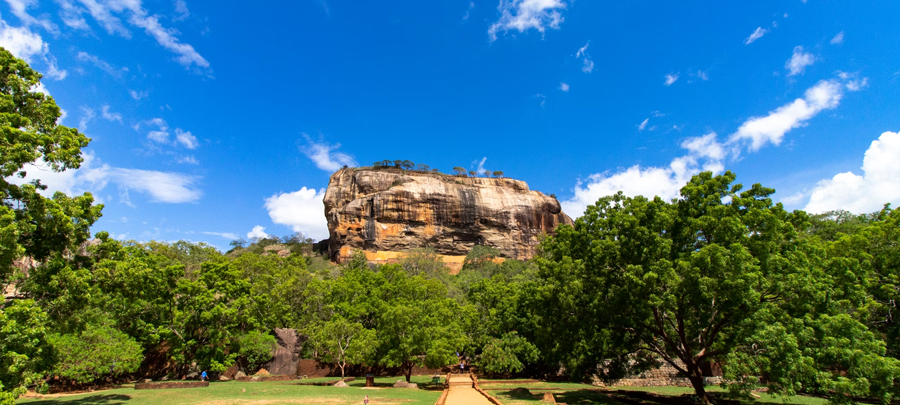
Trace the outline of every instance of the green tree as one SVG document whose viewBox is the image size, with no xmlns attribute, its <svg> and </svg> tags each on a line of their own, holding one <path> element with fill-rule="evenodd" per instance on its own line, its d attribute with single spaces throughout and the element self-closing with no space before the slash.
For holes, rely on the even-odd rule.
<svg viewBox="0 0 900 405">
<path fill-rule="evenodd" d="M 426 172 L 430 170 L 430 168 L 428 165 L 420 163 L 420 164 L 417 165 L 416 168 L 417 171 Z"/>
<path fill-rule="evenodd" d="M 462 167 L 456 166 L 457 167 L 453 167 L 452 171 L 453 170 L 457 176 L 463 176 L 465 175 L 467 171 L 466 169 Z"/>
<path fill-rule="evenodd" d="M 378 345 L 376 331 L 364 328 L 362 324 L 357 322 L 351 322 L 338 315 L 319 328 L 312 337 L 316 348 L 324 361 L 337 364 L 341 371 L 341 378 L 345 377 L 345 369 L 348 364 L 366 364 L 371 362 L 372 356 Z"/>
<path fill-rule="evenodd" d="M 26 256 L 40 262 L 67 250 L 73 251 L 88 238 L 90 226 L 100 217 L 102 206 L 94 206 L 91 193 L 76 197 L 69 197 L 58 191 L 49 199 L 39 194 L 47 188 L 38 179 L 26 184 L 13 184 L 8 179 L 25 177 L 25 164 L 44 165 L 57 172 L 79 168 L 82 161 L 81 150 L 91 140 L 73 128 L 57 125 L 61 112 L 52 98 L 35 90 L 42 76 L 25 63 L 0 47 L 0 284 L 5 284 L 13 270 L 12 264 L 18 257 Z"/>
<path fill-rule="evenodd" d="M 492 173 L 494 177 L 503 177 L 504 173 L 503 171 L 493 171 L 493 173 Z"/>
<path fill-rule="evenodd" d="M 0 310 L 0 405 L 14 404 L 16 398 L 26 392 L 26 387 L 39 382 L 43 379 L 46 371 L 50 369 L 53 356 L 52 348 L 47 342 L 47 315 L 31 300 L 12 301 Z"/>
<path fill-rule="evenodd" d="M 386 265 L 381 268 L 381 276 L 388 281 L 381 289 L 384 304 L 377 329 L 380 344 L 379 351 L 380 363 L 389 367 L 400 367 L 405 370 L 406 380 L 409 382 L 413 366 L 443 367 L 456 361 L 455 352 L 467 343 L 459 323 L 460 309 L 456 301 L 448 298 L 446 287 L 438 281 L 426 279 L 421 276 L 410 277 L 399 265 Z"/>
<path fill-rule="evenodd" d="M 475 171 L 471 171 L 471 169 L 468 173 L 470 177 L 476 177 L 478 173 Z"/>
<path fill-rule="evenodd" d="M 235 351 L 239 353 L 244 365 L 249 370 L 257 370 L 272 359 L 277 347 L 277 341 L 275 337 L 267 333 L 259 331 L 251 331 L 238 337 L 235 341 Z"/>
<path fill-rule="evenodd" d="M 611 360 L 602 374 L 605 379 L 623 375 L 628 368 L 646 365 L 658 357 L 688 377 L 701 401 L 708 404 L 701 368 L 708 362 L 727 359 L 725 365 L 730 381 L 753 382 L 753 375 L 765 375 L 779 383 L 770 390 L 790 395 L 799 387 L 826 394 L 836 401 L 849 395 L 882 394 L 897 373 L 897 364 L 882 356 L 884 344 L 870 334 L 858 333 L 864 326 L 846 314 L 857 309 L 851 300 L 832 301 L 854 286 L 855 278 L 832 274 L 820 265 L 818 248 L 796 230 L 809 224 L 805 212 L 789 213 L 769 198 L 774 191 L 757 184 L 742 193 L 731 172 L 716 177 L 707 172 L 694 177 L 681 191 L 681 198 L 670 203 L 659 198 L 625 197 L 622 193 L 602 198 L 571 226 L 561 226 L 556 237 L 546 239 L 537 262 L 540 268 L 539 304 L 535 309 L 544 325 L 543 339 L 555 333 L 553 346 L 547 345 L 550 356 L 565 361 L 570 369 L 583 374 L 605 360 Z M 785 371 L 797 365 L 791 361 L 765 361 L 774 350 L 759 352 L 755 348 L 782 345 L 793 340 L 804 343 L 790 353 L 803 358 L 803 373 Z M 835 362 L 828 344 L 850 338 L 855 344 Z M 746 392 L 750 385 L 734 384 L 735 390 Z M 866 371 L 876 374 L 875 383 L 864 377 Z"/>
<path fill-rule="evenodd" d="M 481 369 L 489 373 L 513 373 L 518 372 L 524 369 L 523 360 L 527 362 L 534 362 L 538 360 L 539 353 L 536 347 L 514 331 L 503 334 L 501 338 L 491 338 L 484 347 L 481 354 L 478 359 L 477 364 Z"/>
<path fill-rule="evenodd" d="M 115 377 L 134 372 L 140 365 L 143 358 L 141 347 L 133 338 L 113 328 L 109 325 L 95 325 L 77 334 L 51 335 L 50 340 L 58 356 L 53 371 L 59 377 L 80 383 L 90 383 L 102 377 Z"/>
</svg>

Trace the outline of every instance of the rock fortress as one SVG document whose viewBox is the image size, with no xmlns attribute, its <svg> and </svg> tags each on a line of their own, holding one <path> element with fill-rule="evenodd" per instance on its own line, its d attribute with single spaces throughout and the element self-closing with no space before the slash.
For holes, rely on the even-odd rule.
<svg viewBox="0 0 900 405">
<path fill-rule="evenodd" d="M 542 234 L 552 234 L 559 224 L 572 224 L 572 219 L 563 212 L 557 198 L 530 189 L 524 181 L 507 178 L 466 177 L 430 172 L 406 171 L 394 168 L 343 168 L 331 176 L 324 200 L 325 212 L 329 231 L 328 252 L 334 262 L 346 262 L 354 250 L 363 250 L 371 263 L 394 263 L 412 248 L 432 248 L 455 274 L 461 269 L 466 254 L 477 244 L 497 248 L 503 258 L 526 260 L 533 256 Z"/>
</svg>

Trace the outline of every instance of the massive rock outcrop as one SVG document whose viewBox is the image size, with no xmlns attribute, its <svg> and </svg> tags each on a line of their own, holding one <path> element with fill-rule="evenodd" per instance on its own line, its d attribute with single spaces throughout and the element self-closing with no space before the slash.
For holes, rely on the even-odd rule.
<svg viewBox="0 0 900 405">
<path fill-rule="evenodd" d="M 525 182 L 507 178 L 484 178 L 462 177 L 426 172 L 401 171 L 396 169 L 347 168 L 338 171 L 331 176 L 324 200 L 326 217 L 330 234 L 329 249 L 332 260 L 345 261 L 353 249 L 365 250 L 372 261 L 389 261 L 399 253 L 415 248 L 428 247 L 449 258 L 456 257 L 458 262 L 477 244 L 495 247 L 507 258 L 524 259 L 532 258 L 542 233 L 553 233 L 558 225 L 572 223 L 555 198 L 530 190 Z"/>
</svg>

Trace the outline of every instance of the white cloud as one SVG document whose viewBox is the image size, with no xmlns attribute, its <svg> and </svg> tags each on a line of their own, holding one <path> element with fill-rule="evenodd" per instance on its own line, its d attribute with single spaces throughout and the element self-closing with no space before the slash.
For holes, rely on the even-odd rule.
<svg viewBox="0 0 900 405">
<path fill-rule="evenodd" d="M 96 115 L 93 109 L 86 106 L 82 106 L 81 109 L 83 114 L 81 119 L 79 122 L 79 129 L 82 133 L 86 131 L 89 123 L 94 119 Z"/>
<path fill-rule="evenodd" d="M 491 41 L 495 41 L 499 32 L 507 32 L 515 29 L 521 33 L 531 29 L 534 29 L 544 34 L 547 28 L 558 29 L 563 20 L 560 10 L 566 9 L 566 4 L 561 0 L 500 0 L 498 8 L 501 14 L 500 19 L 491 26 L 488 31 Z"/>
<path fill-rule="evenodd" d="M 843 95 L 841 83 L 835 80 L 822 80 L 805 92 L 804 98 L 799 98 L 790 103 L 780 107 L 763 117 L 752 117 L 743 123 L 731 137 L 731 142 L 744 141 L 750 141 L 749 150 L 755 151 L 770 142 L 776 145 L 780 144 L 785 133 L 790 130 L 805 125 L 806 121 L 812 118 L 822 111 L 828 109 L 832 109 L 837 107 Z"/>
<path fill-rule="evenodd" d="M 837 107 L 842 97 L 845 83 L 837 79 L 820 82 L 807 90 L 803 97 L 781 107 L 763 117 L 751 117 L 724 143 L 719 142 L 715 133 L 685 139 L 680 146 L 688 151 L 687 155 L 675 158 L 665 167 L 644 167 L 637 165 L 614 172 L 605 172 L 589 176 L 587 181 L 579 181 L 574 190 L 574 197 L 562 202 L 563 210 L 574 217 L 580 215 L 588 205 L 595 203 L 599 198 L 622 191 L 627 195 L 659 196 L 665 199 L 678 197 L 680 188 L 693 176 L 701 171 L 723 172 L 725 168 L 723 162 L 729 155 L 737 156 L 741 144 L 749 143 L 750 151 L 755 151 L 768 143 L 779 144 L 787 131 L 800 126 L 823 110 Z M 866 155 L 865 180 L 878 185 L 871 188 L 892 190 L 881 183 L 894 180 L 893 191 L 886 192 L 900 199 L 900 183 L 895 182 L 900 176 L 900 135 L 893 133 L 885 133 L 880 144 L 876 142 Z M 842 184 L 852 184 L 864 183 L 850 172 L 835 177 Z M 884 195 L 880 195 L 868 206 L 875 206 L 875 200 L 883 200 L 880 204 L 887 202 Z M 843 81 L 854 79 L 852 74 L 839 74 Z M 852 200 L 853 193 L 833 193 Z M 821 183 L 820 187 L 824 189 L 834 189 L 827 184 Z M 639 124 L 639 128 L 647 126 L 648 119 Z M 794 201 L 803 196 L 790 196 Z M 665 115 L 654 111 L 654 116 Z M 821 195 L 832 195 L 822 191 Z"/>
<path fill-rule="evenodd" d="M 691 152 L 692 157 L 693 156 L 710 159 L 714 161 L 718 161 L 723 160 L 726 156 L 725 148 L 718 142 L 716 133 L 713 132 L 702 136 L 690 138 L 684 141 L 681 145 L 681 147 Z"/>
<path fill-rule="evenodd" d="M 672 74 L 667 74 L 665 77 L 665 83 L 664 81 L 665 86 L 670 86 L 675 83 L 678 79 L 680 74 L 676 73 L 670 73 Z"/>
<path fill-rule="evenodd" d="M 474 1 L 470 1 L 469 5 L 465 14 L 462 19 L 463 21 L 467 21 L 470 18 L 471 12 L 474 9 L 475 5 Z"/>
<path fill-rule="evenodd" d="M 800 74 L 803 74 L 807 66 L 814 64 L 816 58 L 810 53 L 804 51 L 802 46 L 796 46 L 793 51 L 792 57 L 785 63 L 785 69 L 789 70 L 788 76 L 792 76 Z"/>
<path fill-rule="evenodd" d="M 269 235 L 263 231 L 267 228 L 258 225 L 253 227 L 251 231 L 247 233 L 247 238 L 250 239 L 260 239 L 267 238 Z"/>
<path fill-rule="evenodd" d="M 125 195 L 131 190 L 147 194 L 152 202 L 181 203 L 197 201 L 203 194 L 194 185 L 200 178 L 179 173 L 132 169 L 112 167 L 106 164 L 97 166 L 97 160 L 90 152 L 83 155 L 84 160 L 79 169 L 56 172 L 42 162 L 35 164 L 27 164 L 23 169 L 28 175 L 23 179 L 11 177 L 6 180 L 20 185 L 38 178 L 49 188 L 42 193 L 48 196 L 59 190 L 69 195 L 80 194 L 89 190 L 96 195 L 110 183 L 116 184 Z"/>
<path fill-rule="evenodd" d="M 91 30 L 86 21 L 82 16 L 83 10 L 75 5 L 71 0 L 55 0 L 60 7 L 59 14 L 64 23 L 71 28 L 88 31 Z"/>
<path fill-rule="evenodd" d="M 690 153 L 686 155 L 673 159 L 667 167 L 643 167 L 637 165 L 612 173 L 608 172 L 590 175 L 587 182 L 579 182 L 574 189 L 575 194 L 571 199 L 561 202 L 563 211 L 572 216 L 580 216 L 588 205 L 594 204 L 599 198 L 614 194 L 620 191 L 629 196 L 643 195 L 647 197 L 658 196 L 667 200 L 678 197 L 681 189 L 692 176 L 702 171 L 722 172 L 724 167 L 721 161 L 725 156 L 725 149 L 717 142 L 715 132 L 700 137 L 689 138 L 680 145 Z"/>
<path fill-rule="evenodd" d="M 177 203 L 195 202 L 203 195 L 194 185 L 199 178 L 178 173 L 133 169 L 109 168 L 110 180 L 116 183 L 121 187 L 149 194 L 152 202 Z"/>
<path fill-rule="evenodd" d="M 58 27 L 46 18 L 36 18 L 32 16 L 27 12 L 27 8 L 31 7 L 37 4 L 37 0 L 5 0 L 9 5 L 11 12 L 17 17 L 27 26 L 36 25 L 41 27 L 52 34 L 58 34 Z"/>
<path fill-rule="evenodd" d="M 177 161 L 178 163 L 187 164 L 191 164 L 195 165 L 199 164 L 199 161 L 192 155 L 187 155 L 189 156 L 184 156 L 178 159 Z"/>
<path fill-rule="evenodd" d="M 697 77 L 702 80 L 705 81 L 709 80 L 708 73 L 704 71 L 697 71 L 696 76 Z"/>
<path fill-rule="evenodd" d="M 586 183 L 579 182 L 575 189 L 575 194 L 572 198 L 561 203 L 564 212 L 574 217 L 581 215 L 588 205 L 594 204 L 599 198 L 617 193 L 621 191 L 629 196 L 643 195 L 648 197 L 657 196 L 667 200 L 677 197 L 680 189 L 692 176 L 700 171 L 695 160 L 689 157 L 681 157 L 673 160 L 668 167 L 641 167 L 639 164 L 614 173 L 601 173 L 591 175 Z"/>
<path fill-rule="evenodd" d="M 238 239 L 237 235 L 233 233 L 229 232 L 212 232 L 206 231 L 204 232 L 200 232 L 207 235 L 218 236 L 222 238 L 230 240 L 234 240 Z"/>
<path fill-rule="evenodd" d="M 325 209 L 323 200 L 325 195 L 325 189 L 317 190 L 304 187 L 297 191 L 289 193 L 280 193 L 265 199 L 265 207 L 268 211 L 270 217 L 274 223 L 290 226 L 294 232 L 302 232 L 309 237 L 320 240 L 328 238 L 327 224 L 324 213 Z"/>
<path fill-rule="evenodd" d="M 744 45 L 748 45 L 752 43 L 766 34 L 769 30 L 767 29 L 763 29 L 762 27 L 758 27 L 751 35 L 744 40 Z"/>
<path fill-rule="evenodd" d="M 570 89 L 570 85 L 566 84 L 568 83 L 561 82 L 560 85 L 559 89 L 564 92 L 568 92 Z"/>
<path fill-rule="evenodd" d="M 140 100 L 147 97 L 150 93 L 147 91 L 140 91 L 140 92 L 133 90 L 129 90 L 129 93 L 132 98 L 136 100 Z"/>
<path fill-rule="evenodd" d="M 194 149 L 198 146 L 198 142 L 196 137 L 192 135 L 190 131 L 184 131 L 179 128 L 175 128 L 176 138 L 176 142 L 180 144 L 189 149 Z"/>
<path fill-rule="evenodd" d="M 357 162 L 349 155 L 336 151 L 340 148 L 340 144 L 330 145 L 324 142 L 316 143 L 308 135 L 303 134 L 307 141 L 307 145 L 300 147 L 301 151 L 320 169 L 332 172 L 336 171 L 343 166 L 358 166 Z"/>
<path fill-rule="evenodd" d="M 485 171 L 489 170 L 485 168 L 485 164 L 487 159 L 488 158 L 484 157 L 480 160 L 472 161 L 472 165 L 475 166 L 477 162 L 477 167 L 475 168 L 475 172 L 479 175 L 483 175 Z"/>
<path fill-rule="evenodd" d="M 169 133 L 163 130 L 157 131 L 149 131 L 147 137 L 149 140 L 159 143 L 169 143 L 169 137 L 168 139 Z"/>
<path fill-rule="evenodd" d="M 863 174 L 859 175 L 849 172 L 837 174 L 831 179 L 820 181 L 811 192 L 810 198 L 805 210 L 812 213 L 818 213 L 826 211 L 842 209 L 859 214 L 872 212 L 880 210 L 886 202 L 895 206 L 900 203 L 900 170 L 900 133 L 894 132 L 885 132 L 876 140 L 872 142 L 865 154 L 862 168 Z"/>
<path fill-rule="evenodd" d="M 101 108 L 101 116 L 105 119 L 111 121 L 117 121 L 122 122 L 122 116 L 120 113 L 110 112 L 110 105 L 103 105 Z"/>
<path fill-rule="evenodd" d="M 80 61 L 89 62 L 106 73 L 118 79 L 121 79 L 125 73 L 129 71 L 127 67 L 117 68 L 93 55 L 91 55 L 85 52 L 79 52 L 75 58 Z"/>
<path fill-rule="evenodd" d="M 834 45 L 841 44 L 843 43 L 844 37 L 844 32 L 842 31 L 837 34 L 830 40 L 830 44 Z"/>
<path fill-rule="evenodd" d="M 174 7 L 176 14 L 174 20 L 178 21 L 187 19 L 190 15 L 190 12 L 185 1 L 183 0 L 174 0 Z"/>
<path fill-rule="evenodd" d="M 113 0 L 109 1 L 87 0 L 77 0 L 84 8 L 77 7 L 71 0 L 56 0 L 62 4 L 63 15 L 67 25 L 74 26 L 82 26 L 83 19 L 79 20 L 82 13 L 87 12 L 110 34 L 116 34 L 126 38 L 131 38 L 131 32 L 123 25 L 122 18 L 125 18 L 130 25 L 143 29 L 147 35 L 151 36 L 164 48 L 177 55 L 176 59 L 179 63 L 188 68 L 195 66 L 199 68 L 208 68 L 209 64 L 191 45 L 181 42 L 177 36 L 179 31 L 161 26 L 158 15 L 151 15 L 146 9 L 142 7 L 141 0 Z M 182 11 L 187 12 L 186 4 Z M 176 11 L 178 11 L 178 5 L 176 0 Z M 83 28 L 87 28 L 85 23 Z"/>
<path fill-rule="evenodd" d="M 585 45 L 578 50 L 576 54 L 576 58 L 582 58 L 583 62 L 582 71 L 585 73 L 591 73 L 594 67 L 594 63 L 590 56 L 586 52 L 589 46 L 590 42 L 589 40 Z"/>
<path fill-rule="evenodd" d="M 645 120 L 641 122 L 638 126 L 639 131 L 643 131 L 647 126 L 649 122 L 649 118 L 646 118 Z"/>
<path fill-rule="evenodd" d="M 27 27 L 13 27 L 8 25 L 4 20 L 0 19 L 0 45 L 15 56 L 22 59 L 31 64 L 38 60 L 43 61 L 47 66 L 44 73 L 46 77 L 56 80 L 62 80 L 67 76 L 67 72 L 58 68 L 55 57 L 49 51 L 49 45 L 42 40 L 41 36 L 33 32 Z"/>
</svg>

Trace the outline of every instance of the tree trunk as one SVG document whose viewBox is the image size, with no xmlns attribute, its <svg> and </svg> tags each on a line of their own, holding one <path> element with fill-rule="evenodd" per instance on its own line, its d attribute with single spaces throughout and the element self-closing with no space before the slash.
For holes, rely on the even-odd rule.
<svg viewBox="0 0 900 405">
<path fill-rule="evenodd" d="M 704 379 L 701 371 L 699 366 L 695 366 L 688 369 L 688 377 L 694 389 L 696 394 L 699 398 L 702 404 L 706 405 L 710 404 L 709 399 L 705 390 Z"/>
<path fill-rule="evenodd" d="M 409 382 L 410 382 L 411 374 L 413 366 L 414 365 L 410 362 L 407 367 L 406 374 L 406 381 Z"/>
<path fill-rule="evenodd" d="M 345 380 L 344 379 L 345 373 L 345 363 L 339 363 L 339 365 L 341 369 L 341 381 Z"/>
</svg>

